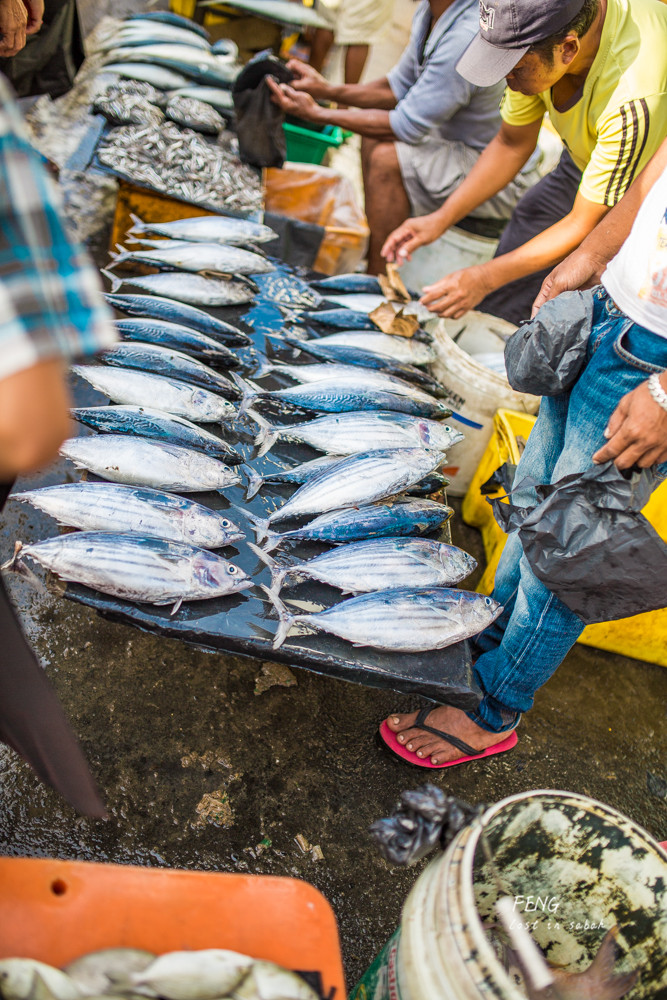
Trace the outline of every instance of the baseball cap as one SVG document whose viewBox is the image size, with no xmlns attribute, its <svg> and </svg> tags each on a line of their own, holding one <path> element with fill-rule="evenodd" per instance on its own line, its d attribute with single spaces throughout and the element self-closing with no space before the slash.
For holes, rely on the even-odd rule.
<svg viewBox="0 0 667 1000">
<path fill-rule="evenodd" d="M 457 72 L 472 84 L 479 86 L 490 86 L 498 83 L 508 74 L 532 46 L 564 28 L 582 9 L 585 0 L 554 0 L 544 3 L 533 0 L 480 0 L 480 31 L 472 41 L 457 64 Z"/>
</svg>

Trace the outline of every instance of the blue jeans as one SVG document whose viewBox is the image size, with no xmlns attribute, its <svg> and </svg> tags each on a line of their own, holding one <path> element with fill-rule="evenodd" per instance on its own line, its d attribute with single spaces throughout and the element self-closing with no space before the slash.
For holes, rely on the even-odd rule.
<svg viewBox="0 0 667 1000">
<path fill-rule="evenodd" d="M 539 483 L 554 483 L 569 474 L 583 472 L 592 465 L 592 456 L 605 442 L 603 432 L 621 397 L 645 381 L 652 372 L 667 370 L 667 340 L 635 324 L 618 309 L 601 286 L 590 293 L 594 298 L 593 324 L 589 341 L 586 365 L 572 389 L 557 396 L 542 398 L 539 416 L 517 468 L 515 485 L 529 476 Z M 533 574 L 523 553 L 517 530 L 510 533 L 496 573 L 493 596 L 505 609 L 493 625 L 478 636 L 475 642 L 475 676 L 484 694 L 480 707 L 469 715 L 480 727 L 497 733 L 516 727 L 522 712 L 532 708 L 535 692 L 551 677 L 583 630 L 584 624 Z M 533 506 L 537 499 L 533 489 L 514 492 L 513 499 L 518 506 Z M 667 477 L 667 463 L 654 468 L 654 487 Z"/>
</svg>

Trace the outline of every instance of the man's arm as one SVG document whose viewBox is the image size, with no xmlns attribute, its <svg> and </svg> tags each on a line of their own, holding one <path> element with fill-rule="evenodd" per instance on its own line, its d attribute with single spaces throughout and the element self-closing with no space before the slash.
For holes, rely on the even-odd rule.
<svg viewBox="0 0 667 1000">
<path fill-rule="evenodd" d="M 667 138 L 621 199 L 586 238 L 581 245 L 547 276 L 533 306 L 533 316 L 545 302 L 565 291 L 587 287 L 599 283 L 602 273 L 609 262 L 618 252 L 630 232 L 639 208 L 650 189 L 667 167 Z"/>
<path fill-rule="evenodd" d="M 391 128 L 388 111 L 375 109 L 360 111 L 323 108 L 308 94 L 297 91 L 286 84 L 278 84 L 269 77 L 266 78 L 273 95 L 273 99 L 285 112 L 310 122 L 323 125 L 337 125 L 344 129 L 356 132 L 364 136 L 377 139 L 395 140 L 396 136 Z"/>
<path fill-rule="evenodd" d="M 648 468 L 667 461 L 667 412 L 651 396 L 647 381 L 622 397 L 605 430 L 606 444 L 594 454 L 593 460 L 597 465 L 612 459 L 619 469 L 628 469 L 636 465 L 642 468 Z M 662 374 L 659 380 L 663 390 L 667 392 L 667 374 Z"/>
<path fill-rule="evenodd" d="M 433 285 L 424 288 L 421 300 L 424 305 L 441 316 L 457 318 L 476 306 L 486 295 L 510 282 L 550 266 L 563 258 L 580 244 L 608 211 L 608 207 L 588 201 L 582 195 L 577 195 L 572 211 L 560 221 L 513 251 L 494 258 L 486 263 L 452 273 Z"/>
<path fill-rule="evenodd" d="M 513 126 L 503 122 L 499 131 L 480 156 L 472 170 L 460 185 L 436 212 L 420 217 L 408 219 L 390 235 L 381 252 L 387 260 L 402 262 L 410 258 L 411 253 L 419 247 L 429 243 L 441 236 L 446 230 L 504 188 L 519 172 L 536 148 L 541 123 L 539 119 L 527 125 Z"/>
<path fill-rule="evenodd" d="M 297 59 L 292 59 L 287 64 L 287 68 L 295 74 L 291 85 L 294 90 L 309 95 L 317 100 L 326 100 L 359 108 L 391 110 L 396 105 L 396 99 L 389 84 L 387 77 L 361 84 L 332 84 L 311 66 Z"/>
<path fill-rule="evenodd" d="M 0 57 L 4 58 L 13 56 L 23 49 L 26 43 L 26 30 L 29 18 L 27 8 L 21 0 L 0 0 Z"/>
<path fill-rule="evenodd" d="M 65 381 L 65 366 L 61 359 L 41 361 L 31 367 L 0 380 L 0 482 L 10 482 L 18 475 L 33 472 L 56 458 L 60 444 L 71 432 L 71 421 L 69 413 L 70 400 Z"/>
</svg>

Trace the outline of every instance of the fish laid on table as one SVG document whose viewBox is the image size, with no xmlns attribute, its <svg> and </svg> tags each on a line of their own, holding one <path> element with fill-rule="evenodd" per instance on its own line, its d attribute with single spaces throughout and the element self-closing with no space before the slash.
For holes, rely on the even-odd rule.
<svg viewBox="0 0 667 1000">
<path fill-rule="evenodd" d="M 233 99 L 230 91 L 216 87 L 207 87 L 194 85 L 179 88 L 173 91 L 172 96 L 177 97 L 186 97 L 195 99 L 206 103 L 210 105 L 220 113 L 229 117 L 229 113 L 233 112 Z"/>
<path fill-rule="evenodd" d="M 4 1000 L 30 1000 L 34 997 L 43 995 L 54 1000 L 81 1000 L 83 994 L 74 981 L 62 971 L 38 960 L 23 958 L 5 958 L 0 961 L 0 990 Z M 9 568 L 15 568 L 12 564 Z"/>
<path fill-rule="evenodd" d="M 112 266 L 128 262 L 147 265 L 162 269 L 179 269 L 195 273 L 200 272 L 235 275 L 250 275 L 274 270 L 274 265 L 264 257 L 242 248 L 215 243 L 206 243 L 178 240 L 163 249 L 121 251 L 113 257 Z"/>
<path fill-rule="evenodd" d="M 170 11 L 145 11 L 127 14 L 123 17 L 125 22 L 145 22 L 150 25 L 155 22 L 167 24 L 182 28 L 199 34 L 204 39 L 208 40 L 209 34 L 207 30 L 188 18 Z"/>
<path fill-rule="evenodd" d="M 200 216 L 164 222 L 145 222 L 135 215 L 131 214 L 133 224 L 128 233 L 133 234 L 153 234 L 171 239 L 210 244 L 218 243 L 230 246 L 248 243 L 263 243 L 277 238 L 275 231 L 268 226 L 247 220 L 224 216 Z"/>
<path fill-rule="evenodd" d="M 248 511 L 243 512 L 255 530 L 259 542 L 264 542 L 264 551 L 270 551 L 287 541 L 319 541 L 335 543 L 345 543 L 370 538 L 421 535 L 431 533 L 439 528 L 451 518 L 453 510 L 449 507 L 431 500 L 411 497 L 397 497 L 386 502 L 336 510 L 321 515 L 301 527 L 282 533 L 270 530 L 266 519 L 260 518 Z"/>
<path fill-rule="evenodd" d="M 354 594 L 400 588 L 450 587 L 462 581 L 476 568 L 477 563 L 469 554 L 454 546 L 428 539 L 396 537 L 355 542 L 330 550 L 307 561 L 301 560 L 284 566 L 250 543 L 250 547 L 271 570 L 271 590 L 278 594 L 281 589 L 308 580 L 315 580 L 337 588 L 346 593 Z"/>
<path fill-rule="evenodd" d="M 357 646 L 366 646 L 400 653 L 421 652 L 443 648 L 475 635 L 491 625 L 504 608 L 490 597 L 475 593 L 445 588 L 398 588 L 354 597 L 319 612 L 290 614 L 285 606 L 269 588 L 263 588 L 279 614 L 279 625 L 273 643 L 274 650 L 281 646 L 294 625 L 303 625 L 309 631 L 326 631 Z"/>
<path fill-rule="evenodd" d="M 243 398 L 239 411 L 240 417 L 258 400 L 269 400 L 283 402 L 309 410 L 338 413 L 353 411 L 395 411 L 428 418 L 444 418 L 451 413 L 444 403 L 430 396 L 412 384 L 404 383 L 406 388 L 402 390 L 376 387 L 364 378 L 365 370 L 355 369 L 359 374 L 339 378 L 331 377 L 308 384 L 302 384 L 277 390 L 263 390 L 252 383 L 242 380 L 236 373 L 231 373 L 233 380 L 242 391 Z"/>
<path fill-rule="evenodd" d="M 262 416 L 254 411 L 249 413 L 261 429 L 254 443 L 259 447 L 259 457 L 267 453 L 277 440 L 293 441 L 307 444 L 320 451 L 336 455 L 346 455 L 370 450 L 374 447 L 381 449 L 416 448 L 423 447 L 442 452 L 446 451 L 465 437 L 461 433 L 444 423 L 395 412 L 352 412 L 323 416 L 304 423 L 285 425 L 272 425 Z"/>
<path fill-rule="evenodd" d="M 172 96 L 169 101 L 165 110 L 165 116 L 172 121 L 185 128 L 189 128 L 206 135 L 218 135 L 225 127 L 225 122 L 221 115 L 208 104 L 196 99 L 182 96 L 178 97 Z"/>
<path fill-rule="evenodd" d="M 334 456 L 328 455 L 291 467 L 267 472 L 260 476 L 250 465 L 245 468 L 248 481 L 246 500 L 252 499 L 265 483 L 274 484 L 288 483 L 293 484 L 302 484 L 324 469 L 338 461 L 345 456 Z"/>
<path fill-rule="evenodd" d="M 305 341 L 304 344 L 313 344 L 319 347 L 332 345 L 358 348 L 389 357 L 401 362 L 418 366 L 429 364 L 436 360 L 436 352 L 430 344 L 401 337 L 388 335 L 377 331 L 369 331 L 363 332 L 351 330 L 327 335 L 321 338 Z"/>
<path fill-rule="evenodd" d="M 164 117 L 163 111 L 149 103 L 142 96 L 122 95 L 111 96 L 105 95 L 99 95 L 93 102 L 91 106 L 92 113 L 100 114 L 109 122 L 114 125 L 145 124 L 151 123 L 158 124 Z"/>
<path fill-rule="evenodd" d="M 161 490 L 189 493 L 194 492 L 219 491 L 241 483 L 240 474 L 216 459 L 199 451 L 161 441 L 121 435 L 105 434 L 67 439 L 60 447 L 60 454 L 74 463 L 78 469 L 84 469 L 106 480 L 136 486 L 146 486 Z"/>
<path fill-rule="evenodd" d="M 313 280 L 309 283 L 315 288 L 324 293 L 359 293 L 382 294 L 382 289 L 376 276 L 362 273 L 346 273 Z"/>
<path fill-rule="evenodd" d="M 432 376 L 413 365 L 361 348 L 340 344 L 323 343 L 327 338 L 314 339 L 305 341 L 282 335 L 271 338 L 325 361 L 328 361 L 382 371 L 408 381 L 414 382 L 435 396 L 443 396 L 445 390 L 440 382 Z"/>
<path fill-rule="evenodd" d="M 127 79 L 122 79 L 108 86 L 103 94 L 107 97 L 122 97 L 127 96 L 142 97 L 150 104 L 162 109 L 166 106 L 167 98 L 163 91 L 159 90 L 149 83 L 142 81 L 138 81 Z"/>
<path fill-rule="evenodd" d="M 138 317 L 131 319 L 116 320 L 115 325 L 123 340 L 130 342 L 148 343 L 171 348 L 192 356 L 226 368 L 237 368 L 240 363 L 236 354 L 222 343 L 205 334 L 178 323 L 146 317 Z"/>
<path fill-rule="evenodd" d="M 154 344 L 138 342 L 122 342 L 100 354 L 99 358 L 105 364 L 123 368 L 133 368 L 166 376 L 211 390 L 229 399 L 237 399 L 240 395 L 239 390 L 226 378 L 205 364 L 183 353 L 171 348 Z"/>
<path fill-rule="evenodd" d="M 150 24 L 139 22 L 127 22 L 101 38 L 96 46 L 92 51 L 96 52 L 100 51 L 104 52 L 114 49 L 164 44 L 173 45 L 186 45 L 210 55 L 211 51 L 209 42 L 196 32 L 177 26 Z"/>
<path fill-rule="evenodd" d="M 18 543 L 14 558 L 2 568 L 21 571 L 26 558 L 32 559 L 65 581 L 78 583 L 112 596 L 130 601 L 160 605 L 174 604 L 172 614 L 176 612 L 183 601 L 208 599 L 233 594 L 253 586 L 252 582 L 240 568 L 212 552 L 186 543 L 122 533 L 88 532 L 73 533 L 26 545 Z"/>
<path fill-rule="evenodd" d="M 215 307 L 241 305 L 252 302 L 256 294 L 248 282 L 241 280 L 227 280 L 215 279 L 192 273 L 159 273 L 141 276 L 119 277 L 103 269 L 102 273 L 112 282 L 111 292 L 115 293 L 125 284 L 130 284 L 156 295 L 193 305 Z"/>
<path fill-rule="evenodd" d="M 120 47 L 107 52 L 108 63 L 114 64 L 126 62 L 133 63 L 147 63 L 163 67 L 204 85 L 231 86 L 242 68 L 235 62 L 218 57 L 207 51 L 198 49 L 192 46 L 162 42 L 138 47 Z"/>
<path fill-rule="evenodd" d="M 346 457 L 326 468 L 310 479 L 296 491 L 290 499 L 270 514 L 265 523 L 269 526 L 278 520 L 309 515 L 352 506 L 363 505 L 390 497 L 407 490 L 414 484 L 437 470 L 442 461 L 442 453 L 426 449 L 405 449 L 401 450 L 378 450 Z"/>
<path fill-rule="evenodd" d="M 163 66 L 148 63 L 123 61 L 118 63 L 107 63 L 104 67 L 104 72 L 112 72 L 130 79 L 146 82 L 161 90 L 172 90 L 186 86 L 189 82 L 187 77 Z"/>
<path fill-rule="evenodd" d="M 367 313 L 357 312 L 342 308 L 336 309 L 326 309 L 314 311 L 303 311 L 300 317 L 303 321 L 312 322 L 324 326 L 342 330 L 364 330 L 377 331 L 377 327 L 370 319 Z"/>
<path fill-rule="evenodd" d="M 153 489 L 117 484 L 90 482 L 77 482 L 13 494 L 14 499 L 30 503 L 62 524 L 89 531 L 122 533 L 134 532 L 147 536 L 183 542 L 202 548 L 217 548 L 235 543 L 246 536 L 226 515 L 188 499 Z"/>
<path fill-rule="evenodd" d="M 235 41 L 229 38 L 220 38 L 211 45 L 211 50 L 214 54 L 219 56 L 222 55 L 229 58 L 238 59 L 239 55 L 239 48 Z"/>
<path fill-rule="evenodd" d="M 129 405 L 143 405 L 148 399 L 155 408 L 197 422 L 217 422 L 228 421 L 236 417 L 236 410 L 232 404 L 213 392 L 165 376 L 129 369 L 117 369 L 105 366 L 76 366 L 70 369 L 114 402 Z"/>
<path fill-rule="evenodd" d="M 121 294 L 106 293 L 105 300 L 116 310 L 135 317 L 160 319 L 204 333 L 229 346 L 248 346 L 253 342 L 246 333 L 226 322 L 196 307 L 157 295 Z"/>
<path fill-rule="evenodd" d="M 274 272 L 269 274 L 255 274 L 252 279 L 257 286 L 259 296 L 264 300 L 288 307 L 316 307 L 322 300 L 318 292 L 313 289 L 303 280 L 292 274 Z"/>
<path fill-rule="evenodd" d="M 242 464 L 244 457 L 218 436 L 190 421 L 153 408 L 138 406 L 109 405 L 103 406 L 74 408 L 70 410 L 72 417 L 79 422 L 104 433 L 125 434 L 140 437 L 157 439 L 197 450 L 223 461 L 227 464 Z"/>
</svg>

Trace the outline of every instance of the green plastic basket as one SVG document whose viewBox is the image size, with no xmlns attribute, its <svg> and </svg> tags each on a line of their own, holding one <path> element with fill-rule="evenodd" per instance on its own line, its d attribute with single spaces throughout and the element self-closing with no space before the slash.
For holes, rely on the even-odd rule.
<svg viewBox="0 0 667 1000">
<path fill-rule="evenodd" d="M 285 122 L 283 126 L 286 136 L 287 159 L 290 161 L 320 164 L 329 149 L 340 147 L 345 140 L 345 136 L 342 129 L 337 126 L 325 126 L 321 131 L 315 131 Z"/>
</svg>

